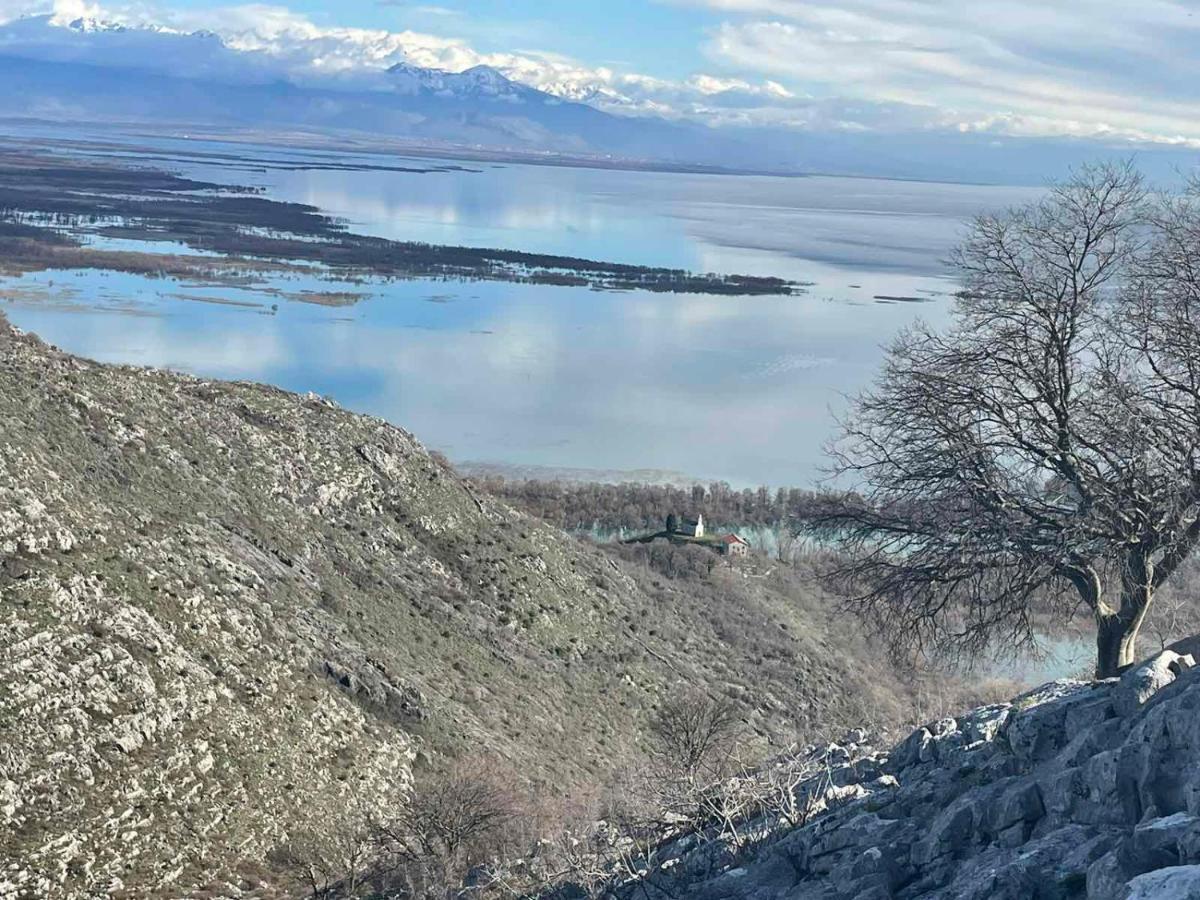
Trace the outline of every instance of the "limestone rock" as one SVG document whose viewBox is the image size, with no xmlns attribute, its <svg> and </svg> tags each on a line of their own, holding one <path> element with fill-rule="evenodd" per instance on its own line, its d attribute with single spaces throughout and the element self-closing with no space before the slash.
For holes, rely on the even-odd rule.
<svg viewBox="0 0 1200 900">
<path fill-rule="evenodd" d="M 670 886 L 677 896 L 719 897 L 723 900 L 857 900 L 865 896 L 907 900 L 1118 900 L 1137 898 L 1200 898 L 1200 680 L 1188 674 L 1186 655 L 1158 654 L 1120 681 L 1051 683 L 1001 704 L 920 727 L 895 747 L 889 757 L 886 792 L 879 789 L 880 778 L 862 782 L 866 796 L 844 808 L 831 807 L 812 822 L 757 846 L 751 858 L 730 858 L 745 874 L 711 894 L 704 880 Z M 853 784 L 855 766 L 849 765 L 836 776 Z"/>
<path fill-rule="evenodd" d="M 1200 866 L 1184 866 L 1163 869 L 1139 876 L 1129 883 L 1129 892 L 1124 900 L 1197 900 L 1200 896 Z"/>
<path fill-rule="evenodd" d="M 1067 723 L 1069 713 L 1096 709 L 1096 699 L 1092 685 L 1070 680 L 1063 680 L 1048 684 L 1020 696 L 1013 701 L 1013 711 L 1007 720 L 1004 731 L 1014 755 L 1024 764 L 1039 763 L 1051 757 L 1067 744 L 1072 734 Z M 1096 710 L 1095 715 L 1102 715 L 1101 710 Z"/>
<path fill-rule="evenodd" d="M 1113 703 L 1119 715 L 1127 717 L 1132 715 L 1156 693 L 1176 680 L 1181 672 L 1194 666 L 1196 660 L 1190 655 L 1182 655 L 1170 650 L 1164 650 L 1153 658 L 1126 671 L 1121 677 L 1113 697 Z"/>
</svg>

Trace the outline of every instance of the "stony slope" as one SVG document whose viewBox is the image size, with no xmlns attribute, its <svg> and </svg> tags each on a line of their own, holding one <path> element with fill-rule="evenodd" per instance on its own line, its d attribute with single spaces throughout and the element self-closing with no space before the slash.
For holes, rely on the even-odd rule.
<svg viewBox="0 0 1200 900">
<path fill-rule="evenodd" d="M 888 752 L 854 744 L 831 748 L 823 755 L 833 768 L 807 784 L 825 811 L 801 828 L 775 833 L 749 852 L 735 853 L 720 841 L 689 851 L 686 843 L 661 848 L 659 863 L 669 861 L 648 891 L 631 887 L 627 896 L 727 900 L 1189 900 L 1200 898 L 1200 668 L 1192 668 L 1194 639 L 1178 653 L 1168 650 L 1116 680 L 1096 683 L 1056 682 L 1004 703 L 926 725 Z"/>
<path fill-rule="evenodd" d="M 586 785 L 638 750 L 647 714 L 664 694 L 685 683 L 738 699 L 749 730 L 765 740 L 874 706 L 896 706 L 896 692 L 872 665 L 845 658 L 846 636 L 761 580 L 723 574 L 729 602 L 718 608 L 475 492 L 399 428 L 341 410 L 323 398 L 80 360 L 10 328 L 0 320 L 0 895 L 82 896 L 86 893 L 187 896 L 205 885 L 224 897 L 255 881 L 271 851 L 299 830 L 370 810 L 385 814 L 420 769 L 455 755 L 487 753 L 546 785 Z"/>
</svg>

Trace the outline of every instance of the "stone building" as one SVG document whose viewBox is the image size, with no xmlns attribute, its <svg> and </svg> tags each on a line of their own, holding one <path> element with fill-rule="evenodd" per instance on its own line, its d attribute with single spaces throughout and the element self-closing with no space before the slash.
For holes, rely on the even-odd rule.
<svg viewBox="0 0 1200 900">
<path fill-rule="evenodd" d="M 722 554 L 733 557 L 743 557 L 749 554 L 750 546 L 749 542 L 735 534 L 730 533 L 720 536 L 718 539 Z"/>
</svg>

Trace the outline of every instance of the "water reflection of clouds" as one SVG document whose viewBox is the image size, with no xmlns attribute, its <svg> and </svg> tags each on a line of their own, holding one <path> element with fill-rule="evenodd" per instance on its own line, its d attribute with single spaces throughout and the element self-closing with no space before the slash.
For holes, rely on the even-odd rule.
<svg viewBox="0 0 1200 900">
<path fill-rule="evenodd" d="M 560 191 L 528 195 L 517 182 L 511 191 L 495 191 L 491 185 L 480 191 L 474 191 L 472 173 L 457 173 L 452 184 L 431 191 L 422 183 L 411 179 L 443 179 L 450 177 L 440 173 L 418 176 L 376 172 L 324 173 L 290 173 L 282 186 L 292 197 L 347 219 L 355 230 L 397 240 L 443 240 L 449 243 L 478 244 L 485 236 L 516 232 L 521 233 L 520 249 L 543 249 L 543 245 L 526 243 L 530 235 L 545 235 L 551 238 L 544 251 L 562 252 L 565 235 L 580 236 L 603 230 L 614 219 L 599 207 Z M 364 190 L 364 181 L 370 181 L 371 190 Z"/>
<path fill-rule="evenodd" d="M 835 364 L 837 360 L 831 357 L 816 357 L 806 354 L 782 355 L 758 366 L 742 376 L 748 378 L 762 378 L 794 372 L 811 370 Z"/>
<path fill-rule="evenodd" d="M 624 468 L 671 468 L 738 481 L 791 481 L 807 479 L 813 470 L 828 423 L 827 407 L 832 389 L 848 388 L 875 361 L 866 352 L 857 366 L 820 350 L 831 341 L 821 304 L 802 298 L 738 300 L 485 285 L 480 303 L 434 307 L 417 301 L 430 287 L 403 283 L 387 296 L 362 304 L 355 322 L 345 323 L 341 311 L 284 302 L 277 317 L 246 316 L 225 308 L 162 299 L 163 316 L 144 322 L 104 315 L 66 317 L 24 309 L 14 318 L 70 349 L 105 360 L 172 366 L 205 375 L 259 380 L 330 394 L 351 408 L 384 416 L 459 458 L 505 459 L 520 462 Z M 858 341 L 869 340 L 870 322 L 843 328 Z M 887 331 L 900 314 L 888 307 L 877 324 Z M 438 327 L 423 319 L 430 310 L 449 319 Z"/>
<path fill-rule="evenodd" d="M 502 170 L 421 175 L 399 173 L 310 171 L 269 174 L 272 189 L 288 199 L 302 199 L 337 211 L 385 236 L 419 239 L 421 227 L 435 227 L 445 236 L 479 240 L 496 231 L 518 232 L 521 249 L 696 267 L 697 244 L 743 250 L 762 266 L 778 265 L 781 256 L 859 266 L 866 255 L 873 267 L 936 274 L 941 253 L 956 238 L 960 222 L 976 214 L 1034 196 L 1033 190 L 970 185 L 951 185 L 821 176 L 804 178 L 723 177 L 512 165 Z M 733 271 L 720 265 L 712 271 Z"/>
<path fill-rule="evenodd" d="M 940 260 L 959 234 L 961 226 L 957 221 L 935 216 L 915 216 L 874 213 L 865 215 L 839 212 L 819 212 L 781 216 L 749 216 L 735 223 L 722 224 L 700 221 L 689 222 L 689 231 L 694 238 L 712 246 L 748 251 L 752 254 L 785 254 L 795 259 L 858 268 L 865 256 L 870 256 L 877 270 L 936 276 L 944 270 Z"/>
<path fill-rule="evenodd" d="M 293 358 L 285 340 L 271 330 L 226 328 L 214 333 L 199 331 L 183 335 L 170 319 L 159 316 L 136 316 L 96 313 L 67 316 L 55 315 L 51 312 L 26 307 L 10 314 L 16 323 L 75 353 L 101 362 L 144 365 L 220 378 L 268 380 L 282 368 L 291 364 Z"/>
<path fill-rule="evenodd" d="M 1001 189 L 837 179 L 743 179 L 512 166 L 483 174 L 267 173 L 280 198 L 311 202 L 364 224 L 364 229 L 406 238 L 485 244 L 717 271 L 776 275 L 815 283 L 804 296 L 739 298 L 603 292 L 499 283 L 398 282 L 371 286 L 372 299 L 338 310 L 262 295 L 280 307 L 276 315 L 169 299 L 178 286 L 130 276 L 75 275 L 70 285 L 93 302 L 115 305 L 131 297 L 158 316 L 72 315 L 26 303 L 11 310 L 14 321 L 71 350 L 105 360 L 177 367 L 204 375 L 258 380 L 331 395 L 350 408 L 385 417 L 456 458 L 609 469 L 661 468 L 743 483 L 799 483 L 815 477 L 842 395 L 867 385 L 878 367 L 881 345 L 918 315 L 938 322 L 950 302 L 876 305 L 875 294 L 918 296 L 950 286 L 934 274 L 962 217 L 1013 199 Z M 313 278 L 289 280 L 285 290 L 331 289 Z"/>
</svg>

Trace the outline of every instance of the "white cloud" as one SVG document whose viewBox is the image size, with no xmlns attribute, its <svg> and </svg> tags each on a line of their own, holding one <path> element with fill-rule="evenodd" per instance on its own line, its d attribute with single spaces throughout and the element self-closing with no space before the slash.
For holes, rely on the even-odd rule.
<svg viewBox="0 0 1200 900">
<path fill-rule="evenodd" d="M 457 18 L 462 16 L 461 11 L 440 6 L 430 5 L 417 5 L 409 8 L 414 13 L 442 17 L 452 17 Z"/>
<path fill-rule="evenodd" d="M 705 96 L 710 96 L 731 93 L 739 93 L 757 97 L 767 97 L 779 100 L 792 100 L 796 95 L 777 82 L 768 80 L 759 85 L 753 84 L 742 79 L 722 78 L 701 74 L 690 78 L 688 84 Z"/>
<path fill-rule="evenodd" d="M 52 5 L 54 20 L 57 24 L 65 24 L 78 19 L 95 18 L 100 16 L 102 11 L 98 4 L 86 2 L 82 0 L 56 0 Z"/>
<path fill-rule="evenodd" d="M 1099 136 L 1171 143 L 1200 143 L 1200 97 L 1195 90 L 1200 64 L 1194 51 L 1200 30 L 1193 4 L 1168 0 L 1092 0 L 1086 3 L 1047 3 L 1042 0 L 998 0 L 984 6 L 952 0 L 804 0 L 684 0 L 729 14 L 730 18 L 712 33 L 707 53 L 717 62 L 750 75 L 778 79 L 816 96 L 924 110 L 925 123 L 960 130 L 986 130 L 1025 135 Z"/>
</svg>

